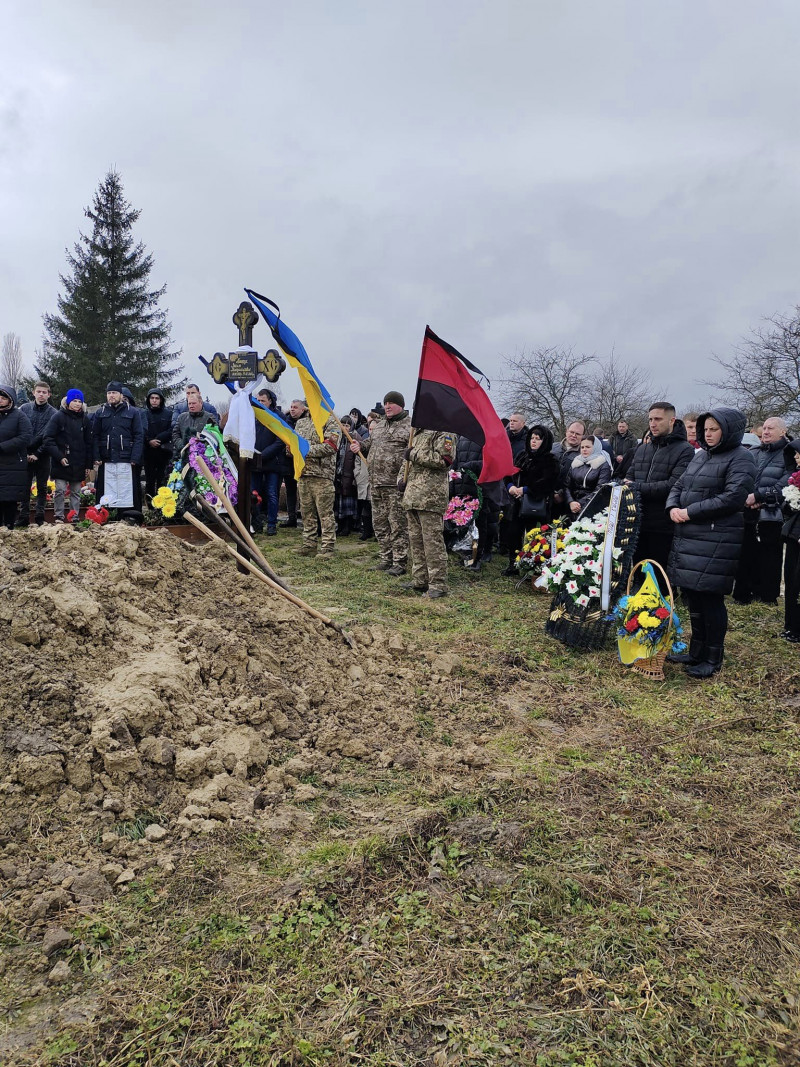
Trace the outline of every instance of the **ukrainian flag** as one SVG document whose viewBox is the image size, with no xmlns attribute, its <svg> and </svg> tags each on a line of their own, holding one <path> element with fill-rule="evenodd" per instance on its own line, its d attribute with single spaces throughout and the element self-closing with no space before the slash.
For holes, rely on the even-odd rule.
<svg viewBox="0 0 800 1067">
<path fill-rule="evenodd" d="M 301 342 L 280 318 L 280 311 L 274 303 L 262 295 L 245 287 L 246 294 L 258 309 L 269 326 L 275 340 L 285 354 L 291 366 L 296 369 L 300 377 L 310 415 L 321 441 L 325 438 L 324 428 L 335 407 L 334 401 L 312 367 L 310 360 Z"/>
<path fill-rule="evenodd" d="M 299 477 L 305 465 L 306 459 L 310 446 L 308 441 L 296 433 L 292 427 L 278 414 L 265 406 L 251 394 L 250 401 L 256 419 L 272 432 L 289 447 L 294 463 L 294 472 L 295 480 Z M 229 382 L 225 384 L 230 392 L 236 392 L 233 384 Z"/>
<path fill-rule="evenodd" d="M 298 435 L 290 425 L 278 414 L 265 406 L 251 395 L 250 399 L 254 412 L 255 418 L 288 446 L 294 461 L 294 473 L 295 479 L 299 478 L 305 465 L 306 459 L 310 446 L 306 439 Z"/>
</svg>

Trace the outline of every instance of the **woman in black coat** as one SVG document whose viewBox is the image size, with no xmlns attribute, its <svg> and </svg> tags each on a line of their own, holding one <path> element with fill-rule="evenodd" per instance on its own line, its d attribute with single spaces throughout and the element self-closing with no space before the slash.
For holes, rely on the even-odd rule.
<svg viewBox="0 0 800 1067">
<path fill-rule="evenodd" d="M 743 510 L 746 498 L 754 490 L 755 458 L 741 443 L 746 424 L 745 415 L 734 408 L 720 407 L 700 416 L 697 423 L 697 438 L 704 443 L 669 493 L 666 506 L 675 529 L 670 562 L 670 576 L 674 584 L 680 587 L 689 607 L 691 622 L 691 642 L 688 655 L 672 657 L 672 661 L 686 663 L 686 673 L 697 678 L 708 678 L 721 668 L 728 620 L 724 597 L 732 591 L 742 545 L 744 526 Z"/>
<path fill-rule="evenodd" d="M 18 503 L 25 498 L 28 491 L 28 454 L 33 435 L 32 425 L 26 414 L 18 409 L 16 391 L 10 387 L 0 385 L 0 526 L 14 528 Z"/>
<path fill-rule="evenodd" d="M 553 495 L 558 483 L 560 471 L 558 461 L 552 454 L 553 438 L 552 431 L 541 425 L 535 425 L 529 430 L 524 452 L 518 461 L 519 469 L 518 474 L 504 480 L 511 500 L 507 517 L 507 544 L 509 556 L 509 565 L 502 574 L 509 576 L 519 575 L 515 565 L 516 556 L 520 549 L 526 532 L 539 525 L 550 521 L 553 505 Z"/>
<path fill-rule="evenodd" d="M 781 635 L 786 640 L 792 643 L 800 643 L 800 510 L 794 510 L 787 504 L 784 508 L 787 519 L 782 528 L 782 535 L 786 545 L 784 568 L 784 580 L 785 628 Z M 800 439 L 794 439 L 785 447 L 784 452 L 787 467 L 794 472 L 800 469 Z"/>
</svg>

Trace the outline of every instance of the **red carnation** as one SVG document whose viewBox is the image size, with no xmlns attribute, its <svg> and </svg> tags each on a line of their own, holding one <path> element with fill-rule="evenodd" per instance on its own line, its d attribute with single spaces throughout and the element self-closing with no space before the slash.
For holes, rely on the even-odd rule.
<svg viewBox="0 0 800 1067">
<path fill-rule="evenodd" d="M 78 512 L 73 509 L 67 513 L 66 522 L 70 523 L 78 516 Z"/>
<path fill-rule="evenodd" d="M 639 625 L 638 614 L 627 621 L 624 625 L 625 630 L 629 633 L 635 632 Z"/>
<path fill-rule="evenodd" d="M 653 613 L 658 619 L 663 620 L 669 617 L 670 613 L 669 610 L 663 607 L 660 607 Z"/>
<path fill-rule="evenodd" d="M 540 528 L 543 533 L 549 530 L 550 529 L 549 525 L 544 524 Z"/>
<path fill-rule="evenodd" d="M 108 521 L 109 513 L 105 507 L 95 508 L 97 507 L 89 507 L 86 512 L 86 517 L 95 524 L 102 525 Z"/>
</svg>

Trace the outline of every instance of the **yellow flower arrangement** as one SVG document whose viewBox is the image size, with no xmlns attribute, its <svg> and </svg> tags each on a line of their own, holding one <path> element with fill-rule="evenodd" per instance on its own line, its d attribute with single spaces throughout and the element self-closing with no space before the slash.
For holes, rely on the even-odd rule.
<svg viewBox="0 0 800 1067">
<path fill-rule="evenodd" d="M 165 518 L 171 518 L 175 516 L 177 505 L 177 494 L 171 489 L 163 485 L 152 499 L 152 506 L 157 509 L 162 511 Z"/>
</svg>

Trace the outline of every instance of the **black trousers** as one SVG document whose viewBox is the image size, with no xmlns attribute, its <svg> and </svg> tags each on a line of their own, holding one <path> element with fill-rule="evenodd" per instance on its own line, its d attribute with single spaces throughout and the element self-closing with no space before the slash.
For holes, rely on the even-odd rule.
<svg viewBox="0 0 800 1067">
<path fill-rule="evenodd" d="M 733 594 L 735 600 L 747 603 L 755 599 L 773 603 L 779 598 L 783 551 L 782 522 L 768 522 L 746 523 L 742 548 Z"/>
<path fill-rule="evenodd" d="M 476 523 L 478 534 L 477 559 L 490 555 L 497 535 L 499 514 L 499 504 L 495 501 L 490 499 L 486 493 Z"/>
<path fill-rule="evenodd" d="M 285 475 L 283 481 L 285 488 L 287 512 L 289 520 L 296 520 L 298 516 L 297 497 L 297 484 L 296 480 L 293 476 Z"/>
<path fill-rule="evenodd" d="M 20 505 L 21 518 L 26 521 L 29 516 L 31 493 L 32 486 L 35 478 L 37 488 L 36 507 L 36 513 L 37 517 L 43 517 L 46 505 L 47 485 L 51 470 L 51 457 L 47 455 L 40 458 L 36 463 L 28 464 L 27 473 L 27 491 Z"/>
<path fill-rule="evenodd" d="M 800 637 L 800 541 L 792 539 L 787 539 L 784 567 L 785 597 L 785 628 Z"/>
<path fill-rule="evenodd" d="M 144 458 L 145 488 L 146 495 L 150 497 L 154 496 L 159 488 L 166 483 L 166 473 L 171 457 L 170 450 L 152 448 L 147 444 Z"/>
<path fill-rule="evenodd" d="M 723 648 L 728 626 L 728 614 L 723 593 L 699 592 L 682 588 L 682 594 L 688 605 L 691 617 L 699 617 L 700 627 L 704 634 L 703 642 L 706 647 Z"/>
<path fill-rule="evenodd" d="M 657 532 L 642 530 L 639 535 L 634 562 L 638 562 L 647 559 L 653 560 L 660 564 L 666 572 L 674 535 L 672 530 L 665 532 Z"/>
<path fill-rule="evenodd" d="M 4 526 L 10 528 L 14 527 L 18 505 L 16 501 L 7 502 L 7 500 L 0 503 L 0 527 Z"/>
</svg>

